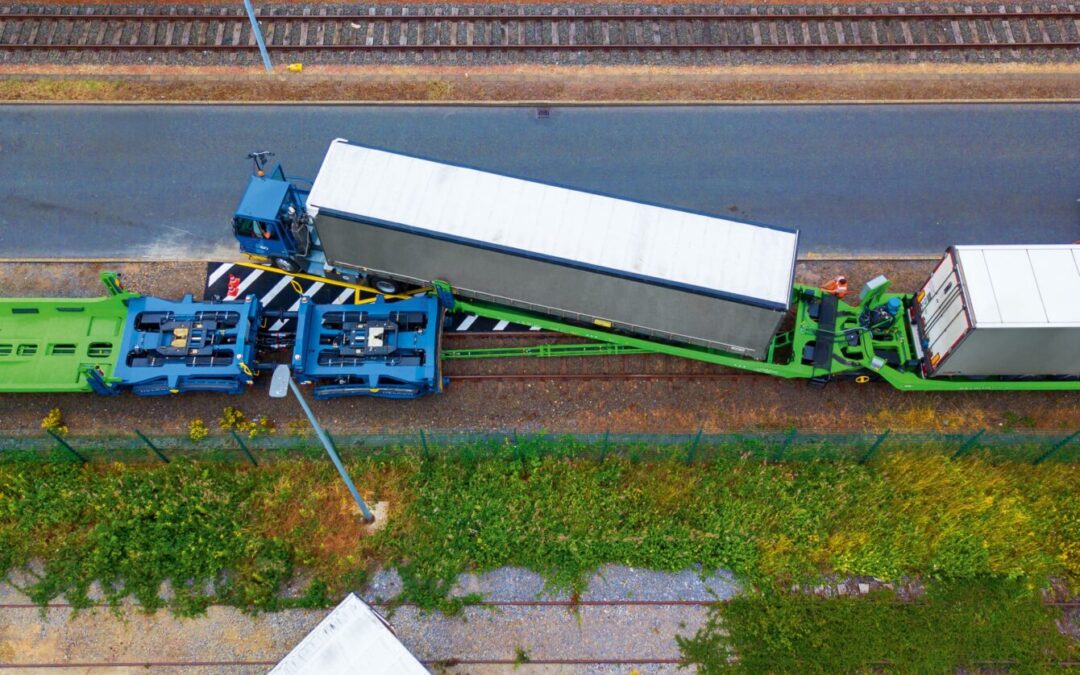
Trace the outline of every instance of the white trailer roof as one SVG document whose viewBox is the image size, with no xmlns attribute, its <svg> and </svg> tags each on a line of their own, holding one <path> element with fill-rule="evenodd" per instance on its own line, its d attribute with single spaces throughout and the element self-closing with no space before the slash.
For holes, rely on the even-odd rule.
<svg viewBox="0 0 1080 675">
<path fill-rule="evenodd" d="M 353 675 L 357 673 L 389 673 L 405 675 L 428 675 L 427 669 L 405 648 L 379 616 L 365 603 L 351 593 L 271 670 L 269 675 Z"/>
<path fill-rule="evenodd" d="M 621 199 L 502 175 L 357 145 L 339 138 L 331 144 L 307 201 L 312 216 L 324 209 L 485 247 L 524 252 L 536 257 L 684 287 L 692 291 L 735 296 L 774 306 L 789 306 L 798 238 L 797 232 Z"/>
<path fill-rule="evenodd" d="M 960 265 L 964 286 L 977 327 L 1080 327 L 1080 245 L 1040 246 L 954 246 Z"/>
</svg>

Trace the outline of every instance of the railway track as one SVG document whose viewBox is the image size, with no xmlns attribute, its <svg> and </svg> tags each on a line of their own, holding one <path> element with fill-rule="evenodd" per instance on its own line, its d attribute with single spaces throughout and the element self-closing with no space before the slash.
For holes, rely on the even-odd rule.
<svg viewBox="0 0 1080 675">
<path fill-rule="evenodd" d="M 371 7 L 363 11 L 322 6 L 299 11 L 294 7 L 264 7 L 259 17 L 268 47 L 277 62 L 336 63 L 402 62 L 426 63 L 534 61 L 545 62 L 700 62 L 741 60 L 904 59 L 948 60 L 953 55 L 965 59 L 1075 59 L 1080 51 L 1080 4 L 1043 5 L 949 5 L 927 10 L 920 6 L 854 7 L 842 12 L 834 8 L 779 6 L 744 9 L 709 6 L 494 6 L 476 9 L 423 6 Z M 207 6 L 131 7 L 86 5 L 70 7 L 0 8 L 0 62 L 121 62 L 125 60 L 204 64 L 255 64 L 259 60 L 255 38 L 246 15 L 232 7 Z"/>
</svg>

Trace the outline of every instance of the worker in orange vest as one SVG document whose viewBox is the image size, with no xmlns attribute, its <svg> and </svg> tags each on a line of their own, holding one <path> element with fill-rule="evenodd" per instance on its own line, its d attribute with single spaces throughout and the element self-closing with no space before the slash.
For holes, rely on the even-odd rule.
<svg viewBox="0 0 1080 675">
<path fill-rule="evenodd" d="M 846 277 L 841 275 L 821 286 L 821 290 L 838 298 L 844 298 L 848 292 L 848 283 Z"/>
</svg>

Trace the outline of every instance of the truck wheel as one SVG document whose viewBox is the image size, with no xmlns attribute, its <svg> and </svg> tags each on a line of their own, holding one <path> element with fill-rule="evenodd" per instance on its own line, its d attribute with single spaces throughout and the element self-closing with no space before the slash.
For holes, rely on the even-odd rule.
<svg viewBox="0 0 1080 675">
<path fill-rule="evenodd" d="M 401 286 L 395 281 L 389 279 L 378 277 L 370 277 L 368 280 L 369 285 L 384 294 L 396 294 L 400 292 Z"/>
<path fill-rule="evenodd" d="M 295 273 L 300 271 L 300 266 L 293 260 L 289 258 L 275 257 L 272 260 L 274 266 L 288 273 Z"/>
</svg>

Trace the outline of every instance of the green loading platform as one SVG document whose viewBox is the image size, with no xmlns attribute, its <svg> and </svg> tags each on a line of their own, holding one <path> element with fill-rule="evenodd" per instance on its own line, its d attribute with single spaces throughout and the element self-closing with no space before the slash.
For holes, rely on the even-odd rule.
<svg viewBox="0 0 1080 675">
<path fill-rule="evenodd" d="M 0 391 L 19 393 L 87 392 L 92 390 L 84 374 L 87 368 L 98 369 L 106 379 L 111 376 L 119 354 L 128 311 L 125 301 L 138 295 L 126 292 L 119 286 L 115 274 L 104 273 L 102 279 L 110 293 L 107 297 L 88 299 L 69 298 L 55 299 L 21 298 L 0 299 Z"/>
</svg>

